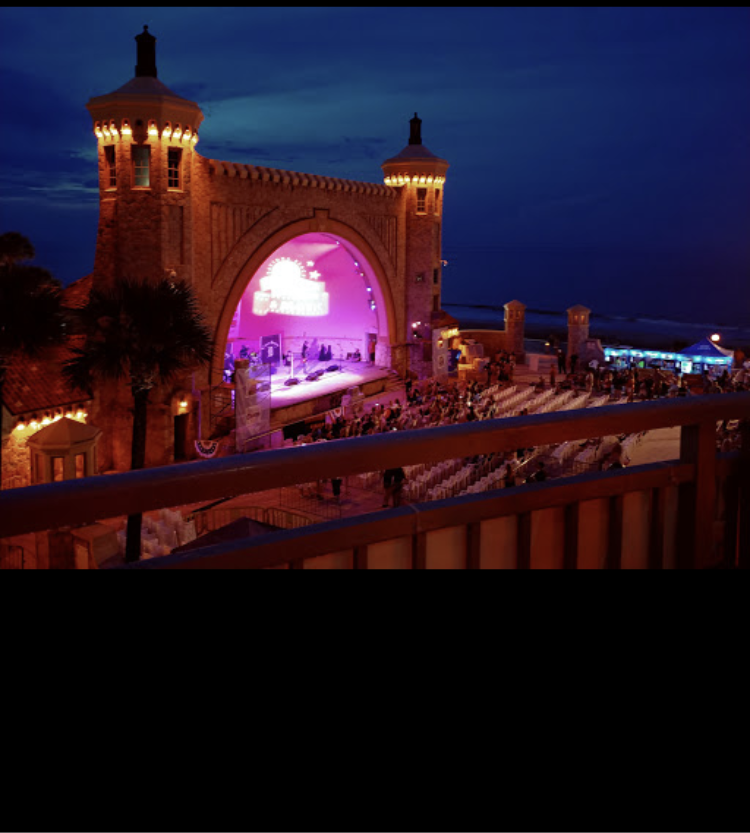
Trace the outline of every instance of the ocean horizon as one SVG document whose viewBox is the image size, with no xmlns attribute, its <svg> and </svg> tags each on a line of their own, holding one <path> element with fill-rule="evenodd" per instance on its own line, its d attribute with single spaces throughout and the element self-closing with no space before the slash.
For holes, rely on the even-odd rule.
<svg viewBox="0 0 750 833">
<path fill-rule="evenodd" d="M 599 338 L 603 344 L 616 344 L 664 350 L 679 350 L 715 333 L 721 336 L 720 345 L 728 349 L 741 349 L 750 356 L 750 324 L 744 326 L 720 324 L 715 322 L 693 322 L 645 315 L 641 317 L 591 313 L 589 330 L 591 338 Z M 443 303 L 442 308 L 459 321 L 461 329 L 504 329 L 504 307 L 486 304 L 459 304 Z M 528 307 L 525 312 L 525 334 L 528 339 L 546 339 L 552 335 L 562 342 L 567 340 L 567 312 Z"/>
</svg>

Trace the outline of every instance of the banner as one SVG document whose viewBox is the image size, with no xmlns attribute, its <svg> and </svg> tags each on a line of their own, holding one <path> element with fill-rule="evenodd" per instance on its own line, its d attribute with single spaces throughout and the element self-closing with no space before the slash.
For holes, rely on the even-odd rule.
<svg viewBox="0 0 750 833">
<path fill-rule="evenodd" d="M 260 343 L 260 357 L 263 364 L 277 366 L 280 362 L 282 357 L 281 352 L 281 334 L 274 334 L 272 335 L 261 336 Z"/>
<path fill-rule="evenodd" d="M 219 447 L 219 440 L 195 440 L 195 449 L 200 456 L 206 458 L 210 458 L 215 456 Z"/>
</svg>

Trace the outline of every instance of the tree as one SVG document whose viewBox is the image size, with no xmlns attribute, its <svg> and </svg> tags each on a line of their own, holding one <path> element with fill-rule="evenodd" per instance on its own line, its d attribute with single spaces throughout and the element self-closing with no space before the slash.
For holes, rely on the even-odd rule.
<svg viewBox="0 0 750 833">
<path fill-rule="evenodd" d="M 6 232 L 0 236 L 0 265 L 5 266 L 24 260 L 32 260 L 35 256 L 35 250 L 28 238 L 18 232 Z"/>
<path fill-rule="evenodd" d="M 15 356 L 38 357 L 47 347 L 60 343 L 65 337 L 65 324 L 61 296 L 61 284 L 47 270 L 37 266 L 19 263 L 34 257 L 34 250 L 30 241 L 18 232 L 7 232 L 0 236 L 0 404 L 3 400 L 4 386 L 8 368 Z M 2 471 L 2 442 L 0 442 L 0 474 Z"/>
<path fill-rule="evenodd" d="M 77 313 L 78 330 L 84 337 L 82 346 L 71 349 L 73 355 L 63 369 L 68 382 L 91 392 L 96 382 L 127 380 L 134 401 L 131 458 L 131 469 L 142 469 L 145 464 L 148 404 L 150 391 L 211 360 L 212 339 L 192 290 L 185 282 L 166 278 L 158 282 L 125 280 L 103 289 L 92 289 L 87 304 Z M 128 517 L 125 561 L 137 561 L 140 556 L 142 515 Z"/>
</svg>

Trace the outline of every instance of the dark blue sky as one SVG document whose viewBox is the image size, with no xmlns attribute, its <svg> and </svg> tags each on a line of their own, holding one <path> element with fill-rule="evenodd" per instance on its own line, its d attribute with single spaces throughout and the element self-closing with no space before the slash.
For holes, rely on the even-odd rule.
<svg viewBox="0 0 750 833">
<path fill-rule="evenodd" d="M 418 110 L 425 146 L 451 163 L 445 190 L 444 245 L 444 298 L 445 302 L 501 304 L 515 297 L 530 306 L 557 310 L 581 302 L 600 312 L 645 313 L 748 325 L 750 321 L 750 51 L 750 11 L 745 8 L 143 8 L 4 8 L 0 10 L 0 231 L 17 230 L 32 238 L 38 261 L 66 283 L 92 271 L 98 215 L 96 145 L 85 104 L 90 97 L 111 92 L 134 76 L 135 37 L 146 23 L 157 38 L 158 77 L 177 93 L 197 101 L 205 115 L 197 151 L 206 157 L 381 182 L 380 163 L 407 144 L 409 118 Z"/>
</svg>

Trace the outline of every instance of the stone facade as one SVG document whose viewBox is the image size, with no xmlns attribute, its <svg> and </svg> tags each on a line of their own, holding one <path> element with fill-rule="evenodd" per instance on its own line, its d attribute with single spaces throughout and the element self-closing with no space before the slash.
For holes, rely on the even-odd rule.
<svg viewBox="0 0 750 833">
<path fill-rule="evenodd" d="M 26 438 L 18 438 L 15 432 L 11 432 L 8 436 L 3 438 L 2 459 L 2 489 L 10 489 L 31 485 L 30 451 L 26 444 Z"/>
<path fill-rule="evenodd" d="M 189 389 L 201 407 L 189 437 L 208 436 L 207 391 L 222 380 L 224 346 L 236 306 L 263 261 L 283 244 L 307 232 L 330 232 L 353 244 L 363 254 L 375 276 L 385 309 L 376 352 L 376 363 L 404 373 L 411 369 L 410 333 L 412 321 L 429 322 L 431 313 L 440 308 L 442 206 L 447 162 L 433 155 L 422 144 L 416 114 L 407 148 L 383 164 L 387 184 L 369 183 L 208 159 L 195 150 L 203 115 L 197 104 L 175 95 L 156 78 L 154 40 L 146 31 L 138 37 L 138 64 L 135 78 L 111 94 L 93 98 L 88 104 L 98 144 L 100 215 L 93 282 L 96 287 L 131 276 L 154 280 L 171 274 L 191 283 L 215 340 L 214 363 L 179 381 L 170 390 L 153 391 L 149 427 L 148 464 L 172 462 L 174 442 L 168 402 L 178 387 Z M 128 389 L 99 390 L 91 421 L 104 429 L 99 455 L 104 468 L 127 468 L 132 402 Z M 137 158 L 149 153 L 147 185 Z"/>
<path fill-rule="evenodd" d="M 506 331 L 496 330 L 475 330 L 463 329 L 459 332 L 463 340 L 472 340 L 483 345 L 485 357 L 492 357 L 498 352 L 507 350 L 508 339 Z"/>
</svg>

